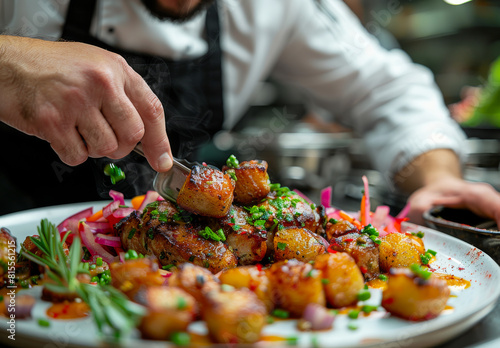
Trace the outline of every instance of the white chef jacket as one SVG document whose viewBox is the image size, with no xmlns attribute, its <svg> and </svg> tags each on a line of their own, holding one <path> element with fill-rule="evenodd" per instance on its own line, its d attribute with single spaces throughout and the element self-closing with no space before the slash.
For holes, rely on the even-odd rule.
<svg viewBox="0 0 500 348">
<path fill-rule="evenodd" d="M 244 113 L 256 88 L 270 76 L 283 83 L 299 88 L 309 100 L 327 110 L 335 120 L 352 128 L 364 138 L 375 167 L 389 178 L 417 156 L 431 149 L 442 148 L 451 149 L 463 157 L 460 150 L 464 135 L 458 126 L 449 116 L 440 92 L 434 83 L 432 74 L 426 68 L 413 64 L 405 53 L 399 50 L 386 51 L 367 32 L 346 5 L 341 0 L 323 0 L 321 6 L 314 0 L 218 0 L 222 30 L 221 41 L 225 112 L 224 129 L 230 129 Z M 104 42 L 122 49 L 137 51 L 174 59 L 191 58 L 203 55 L 207 49 L 204 33 L 205 12 L 182 24 L 154 19 L 138 0 L 99 0 L 90 33 Z M 0 33 L 27 36 L 53 40 L 60 38 L 69 0 L 0 0 Z"/>
</svg>

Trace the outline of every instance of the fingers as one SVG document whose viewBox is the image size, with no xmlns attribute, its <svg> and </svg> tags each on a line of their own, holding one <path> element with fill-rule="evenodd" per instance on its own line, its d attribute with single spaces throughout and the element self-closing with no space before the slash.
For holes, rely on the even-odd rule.
<svg viewBox="0 0 500 348">
<path fill-rule="evenodd" d="M 118 141 L 114 131 L 110 125 L 103 116 L 103 114 L 96 108 L 92 108 L 86 113 L 77 118 L 77 122 L 76 126 L 81 136 L 85 141 L 89 157 L 99 158 L 102 157 L 110 157 L 110 155 L 116 152 L 118 148 Z"/>
<path fill-rule="evenodd" d="M 164 114 L 162 104 L 140 76 L 134 72 L 130 67 L 128 73 L 129 78 L 125 81 L 125 92 L 134 106 L 141 118 L 144 126 L 144 136 L 141 141 L 145 155 L 153 169 L 161 172 L 169 170 L 172 166 L 172 155 L 166 131 Z"/>
<path fill-rule="evenodd" d="M 88 151 L 79 133 L 76 128 L 70 128 L 46 138 L 49 142 L 52 148 L 58 155 L 61 160 L 67 165 L 74 166 L 81 164 L 88 158 Z"/>
</svg>

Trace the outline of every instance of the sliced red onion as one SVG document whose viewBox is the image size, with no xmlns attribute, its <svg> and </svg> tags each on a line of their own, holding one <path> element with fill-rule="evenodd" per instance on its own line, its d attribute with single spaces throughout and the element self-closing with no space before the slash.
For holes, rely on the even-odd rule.
<svg viewBox="0 0 500 348">
<path fill-rule="evenodd" d="M 103 208 L 103 218 L 105 218 L 107 219 L 115 210 L 119 208 L 120 204 L 120 202 L 118 201 L 114 201 L 110 203 Z"/>
<path fill-rule="evenodd" d="M 313 204 L 314 202 L 310 199 L 303 193 L 297 189 L 292 190 L 302 198 L 308 202 L 309 204 Z"/>
<path fill-rule="evenodd" d="M 79 212 L 74 214 L 67 218 L 58 225 L 57 228 L 59 232 L 63 232 L 70 229 L 68 228 L 68 224 L 73 221 L 76 221 L 77 224 L 79 221 L 91 216 L 93 213 L 93 209 L 94 208 L 90 207 Z"/>
<path fill-rule="evenodd" d="M 411 207 L 409 201 L 396 217 L 396 219 L 404 219 L 407 215 L 410 210 Z"/>
<path fill-rule="evenodd" d="M 93 222 L 86 222 L 94 234 L 99 233 L 109 233 L 113 231 L 113 230 L 110 225 L 109 222 L 105 221 L 97 221 Z"/>
<path fill-rule="evenodd" d="M 332 207 L 331 206 L 332 187 L 330 186 L 321 190 L 320 197 L 320 203 L 326 208 Z"/>
<path fill-rule="evenodd" d="M 157 199 L 157 201 L 163 201 L 166 199 L 164 198 L 163 197 L 159 195 Z"/>
<path fill-rule="evenodd" d="M 107 218 L 110 227 L 114 226 L 114 225 L 124 218 L 128 216 L 133 212 L 136 210 L 132 208 L 118 208 L 110 215 Z"/>
<path fill-rule="evenodd" d="M 33 296 L 29 295 L 15 295 L 15 319 L 22 319 L 31 317 L 31 312 L 33 307 L 36 302 L 36 300 Z M 4 304 L 7 309 L 11 300 L 11 296 L 4 296 Z"/>
<path fill-rule="evenodd" d="M 120 237 L 101 234 L 100 233 L 95 236 L 95 242 L 99 244 L 116 248 L 122 246 L 121 242 Z"/>
<path fill-rule="evenodd" d="M 387 216 L 389 215 L 390 210 L 389 206 L 378 206 L 375 210 L 375 211 L 372 217 L 372 222 L 371 222 L 374 227 L 378 229 L 382 229 L 386 224 L 387 220 Z"/>
<path fill-rule="evenodd" d="M 148 204 L 153 202 L 157 200 L 159 196 L 159 194 L 155 191 L 150 190 L 149 192 L 148 190 L 143 201 L 138 209 L 138 211 L 142 212 Z"/>
<path fill-rule="evenodd" d="M 334 320 L 335 320 L 335 316 L 328 311 L 325 307 L 318 304 L 313 303 L 309 303 L 305 309 L 303 315 L 303 320 L 309 322 L 311 325 L 310 330 L 327 330 L 332 328 Z"/>
<path fill-rule="evenodd" d="M 120 192 L 114 190 L 110 190 L 109 193 L 110 197 L 114 200 L 112 201 L 117 201 L 121 202 L 118 204 L 122 205 L 125 205 L 124 195 Z"/>
<path fill-rule="evenodd" d="M 109 264 L 118 260 L 118 257 L 114 256 L 105 249 L 104 249 L 102 245 L 98 244 L 95 240 L 95 238 L 90 228 L 86 223 L 82 222 L 79 226 L 79 230 L 83 245 L 85 245 L 92 256 L 96 255 L 100 257 Z"/>
</svg>

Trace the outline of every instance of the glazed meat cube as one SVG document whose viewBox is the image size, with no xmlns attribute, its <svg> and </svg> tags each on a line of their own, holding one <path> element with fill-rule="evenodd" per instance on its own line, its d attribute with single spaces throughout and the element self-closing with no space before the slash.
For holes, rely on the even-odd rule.
<svg viewBox="0 0 500 348">
<path fill-rule="evenodd" d="M 284 260 L 295 259 L 306 262 L 315 260 L 318 255 L 325 253 L 328 247 L 328 243 L 321 237 L 304 228 L 290 227 L 278 230 L 275 234 L 273 239 L 274 247 L 274 259 L 276 262 Z"/>
<path fill-rule="evenodd" d="M 181 208 L 193 213 L 204 216 L 217 217 L 222 217 L 227 214 L 233 201 L 233 193 L 235 186 L 235 182 L 229 174 L 225 174 L 219 170 L 204 166 L 195 165 L 192 169 L 179 193 L 177 199 L 177 203 Z"/>
<path fill-rule="evenodd" d="M 380 269 L 384 272 L 388 272 L 393 267 L 409 267 L 412 263 L 421 264 L 420 255 L 425 253 L 425 249 L 420 238 L 409 236 L 403 233 L 391 233 L 380 238 L 382 242 L 379 247 L 380 253 L 379 257 L 380 265 Z"/>
<path fill-rule="evenodd" d="M 356 233 L 349 233 L 336 238 L 335 238 L 330 241 L 330 249 L 337 251 L 349 253 L 348 254 L 353 257 L 364 276 L 365 280 L 369 280 L 378 276 L 380 272 L 379 265 L 379 248 L 366 234 Z"/>
<path fill-rule="evenodd" d="M 247 289 L 236 289 L 229 291 L 215 291 L 207 293 L 202 302 L 202 316 L 207 326 L 209 335 L 216 343 L 237 344 L 242 344 L 253 343 L 259 340 L 261 336 L 261 332 L 266 323 L 266 318 L 267 314 L 265 305 L 257 298 L 256 294 Z"/>
<path fill-rule="evenodd" d="M 333 223 L 329 222 L 327 222 L 325 230 L 326 238 L 329 242 L 333 238 L 339 237 L 346 234 L 354 232 L 359 232 L 359 231 L 353 224 L 346 220 L 338 220 Z"/>
<path fill-rule="evenodd" d="M 269 177 L 267 171 L 268 165 L 266 161 L 254 160 L 241 162 L 237 168 L 230 168 L 225 165 L 222 169 L 224 172 L 229 174 L 232 172 L 236 177 L 236 184 L 234 192 L 234 198 L 235 202 L 245 205 L 250 205 L 259 202 L 267 196 L 270 191 L 270 186 Z"/>
<path fill-rule="evenodd" d="M 315 303 L 324 306 L 326 303 L 323 285 L 321 281 L 322 275 L 320 271 L 314 269 L 310 263 L 306 263 L 295 260 L 287 260 L 274 263 L 269 270 L 269 277 L 275 306 L 289 312 L 291 317 L 298 318 L 302 316 L 304 310 L 309 303 Z"/>
</svg>

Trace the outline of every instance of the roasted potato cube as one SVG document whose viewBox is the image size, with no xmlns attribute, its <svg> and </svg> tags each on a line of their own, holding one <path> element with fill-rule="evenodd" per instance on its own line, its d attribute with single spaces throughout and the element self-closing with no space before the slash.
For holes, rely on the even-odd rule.
<svg viewBox="0 0 500 348">
<path fill-rule="evenodd" d="M 265 305 L 268 311 L 271 311 L 274 307 L 274 303 L 272 299 L 272 295 L 270 288 L 269 279 L 265 271 L 263 271 L 260 267 L 254 266 L 242 266 L 236 268 L 230 269 L 222 272 L 219 277 L 220 283 L 230 285 L 236 288 L 247 288 L 254 292 L 257 296 Z"/>
<path fill-rule="evenodd" d="M 167 340 L 173 332 L 186 331 L 188 326 L 194 319 L 197 311 L 195 299 L 180 288 L 163 286 L 151 287 L 143 288 L 134 296 L 134 300 L 138 303 L 144 305 L 147 309 L 147 314 L 142 318 L 138 328 L 140 330 L 142 338 L 157 340 Z"/>
<path fill-rule="evenodd" d="M 118 289 L 130 298 L 133 299 L 135 295 L 140 289 L 141 287 L 158 286 L 163 284 L 166 278 L 164 278 L 160 271 L 156 260 L 148 258 L 138 258 L 140 259 L 127 260 L 122 263 L 117 262 L 110 265 L 110 270 L 112 282 L 112 286 Z"/>
<path fill-rule="evenodd" d="M 320 255 L 315 259 L 314 268 L 321 271 L 323 287 L 327 302 L 331 306 L 337 308 L 343 307 L 356 304 L 358 300 L 358 292 L 364 288 L 364 279 L 362 274 L 352 257 L 346 253 L 339 252 Z"/>
<path fill-rule="evenodd" d="M 206 269 L 189 263 L 186 263 L 179 266 L 179 268 L 175 271 L 172 274 L 168 279 L 168 285 L 181 288 L 195 298 L 199 303 L 203 298 L 203 294 L 210 291 L 216 291 L 220 290 L 220 282 L 211 272 Z"/>
<path fill-rule="evenodd" d="M 266 323 L 266 307 L 257 297 L 255 293 L 247 289 L 237 289 L 229 291 L 215 291 L 207 293 L 202 302 L 202 316 L 207 325 L 209 336 L 217 343 L 226 343 L 235 344 L 254 343 L 260 339 L 261 332 Z"/>
<path fill-rule="evenodd" d="M 416 275 L 407 268 L 392 268 L 388 276 L 387 288 L 383 291 L 382 306 L 390 313 L 404 319 L 418 321 L 431 319 L 439 315 L 444 309 L 450 294 L 450 291 L 445 280 L 440 279 L 433 275 L 426 280 Z"/>
<path fill-rule="evenodd" d="M 348 253 L 355 260 L 365 279 L 366 280 L 370 280 L 378 276 L 380 272 L 379 265 L 379 249 L 377 244 L 376 244 L 365 234 L 358 233 L 354 232 L 355 233 L 349 233 L 333 239 L 330 242 L 330 248 L 333 250 Z"/>
<path fill-rule="evenodd" d="M 226 173 L 233 172 L 237 178 L 234 193 L 234 198 L 235 202 L 245 205 L 249 205 L 257 203 L 267 196 L 270 191 L 270 186 L 269 177 L 267 171 L 268 165 L 266 161 L 254 160 L 241 162 L 237 168 L 230 168 L 225 166 L 221 169 Z"/>
<path fill-rule="evenodd" d="M 312 261 L 319 255 L 325 253 L 328 247 L 328 243 L 321 237 L 304 228 L 289 227 L 278 230 L 274 236 L 274 260 L 279 261 L 291 259 L 296 259 L 305 262 Z"/>
<path fill-rule="evenodd" d="M 314 269 L 311 264 L 295 260 L 285 260 L 273 264 L 269 270 L 269 277 L 274 301 L 276 307 L 288 311 L 291 317 L 301 317 L 306 306 L 310 303 L 314 303 L 325 306 L 326 302 L 321 280 L 322 276 L 320 271 Z"/>
<path fill-rule="evenodd" d="M 403 233 L 391 233 L 379 238 L 383 241 L 379 246 L 379 252 L 380 268 L 382 272 L 387 272 L 394 267 L 408 267 L 412 264 L 421 264 L 420 254 L 425 251 L 416 239 Z"/>
<path fill-rule="evenodd" d="M 178 195 L 177 202 L 180 207 L 186 210 L 203 216 L 218 217 L 222 217 L 227 214 L 233 201 L 233 193 L 235 186 L 235 182 L 229 174 L 225 174 L 218 170 L 205 166 L 195 165 L 192 169 Z"/>
</svg>

